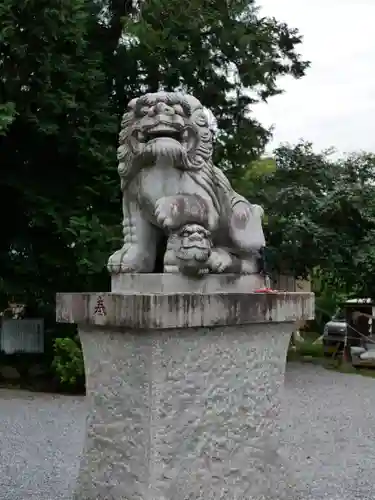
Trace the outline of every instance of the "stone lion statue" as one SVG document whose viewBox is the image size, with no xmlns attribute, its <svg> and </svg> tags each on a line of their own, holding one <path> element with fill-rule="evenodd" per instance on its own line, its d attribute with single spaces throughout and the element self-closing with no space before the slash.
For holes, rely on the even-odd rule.
<svg viewBox="0 0 375 500">
<path fill-rule="evenodd" d="M 123 246 L 110 257 L 107 267 L 111 273 L 153 273 L 155 269 L 158 253 L 163 249 L 163 271 L 196 274 L 232 272 L 247 274 L 257 272 L 258 251 L 265 245 L 262 223 L 263 209 L 257 205 L 253 205 L 234 191 L 222 171 L 214 166 L 212 160 L 213 141 L 206 113 L 201 103 L 193 96 L 180 93 L 157 92 L 131 100 L 122 120 L 118 153 L 119 164 L 118 168 L 123 196 Z"/>
</svg>

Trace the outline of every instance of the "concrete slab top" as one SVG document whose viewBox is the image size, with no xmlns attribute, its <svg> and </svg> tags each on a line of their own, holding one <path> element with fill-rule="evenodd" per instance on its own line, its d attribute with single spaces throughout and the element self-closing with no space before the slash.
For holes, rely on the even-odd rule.
<svg viewBox="0 0 375 500">
<path fill-rule="evenodd" d="M 145 294 L 174 293 L 208 293 L 249 292 L 264 287 L 264 277 L 259 274 L 239 275 L 241 274 L 211 274 L 200 277 L 188 277 L 180 274 L 166 273 L 162 274 L 156 273 L 151 274 L 145 273 L 120 273 L 111 275 L 111 291 L 118 293 Z"/>
<path fill-rule="evenodd" d="M 84 324 L 105 327 L 115 327 L 135 329 L 152 329 L 208 327 L 238 325 L 257 323 L 288 322 L 313 319 L 314 315 L 314 293 L 277 292 L 273 293 L 239 292 L 213 293 L 205 294 L 189 293 L 143 294 L 107 293 L 59 293 L 56 297 L 57 304 L 56 311 L 57 322 Z"/>
</svg>

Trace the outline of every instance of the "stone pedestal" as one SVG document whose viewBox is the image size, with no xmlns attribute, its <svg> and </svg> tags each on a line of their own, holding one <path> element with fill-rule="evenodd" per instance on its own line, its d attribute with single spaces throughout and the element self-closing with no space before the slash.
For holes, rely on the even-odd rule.
<svg viewBox="0 0 375 500">
<path fill-rule="evenodd" d="M 243 277 L 238 280 L 239 292 L 235 290 L 235 277 L 211 277 L 204 278 L 194 294 L 186 288 L 179 293 L 172 292 L 173 278 L 162 275 L 139 275 L 122 279 L 125 292 L 81 294 L 57 294 L 57 321 L 78 323 L 84 354 L 89 411 L 86 438 L 75 500 L 196 500 L 200 499 L 253 500 L 291 500 L 295 498 L 285 467 L 278 453 L 278 431 L 276 423 L 283 383 L 288 343 L 296 320 L 313 318 L 313 293 L 254 293 L 254 282 L 248 277 L 249 291 Z M 135 279 L 142 294 L 130 289 Z"/>
</svg>

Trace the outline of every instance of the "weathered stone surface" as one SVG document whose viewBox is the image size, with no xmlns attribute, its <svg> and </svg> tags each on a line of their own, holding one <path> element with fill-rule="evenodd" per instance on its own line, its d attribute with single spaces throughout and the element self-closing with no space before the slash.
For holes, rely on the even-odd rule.
<svg viewBox="0 0 375 500">
<path fill-rule="evenodd" d="M 278 452 L 278 430 L 276 418 L 279 410 L 288 344 L 296 320 L 314 318 L 314 295 L 309 293 L 258 293 L 254 291 L 262 281 L 260 277 L 235 275 L 207 276 L 199 280 L 176 275 L 129 275 L 112 279 L 113 293 L 57 294 L 57 321 L 78 324 L 84 355 L 89 412 L 85 445 L 75 500 L 204 500 L 208 499 L 279 500 L 296 500 L 286 466 Z"/>
<path fill-rule="evenodd" d="M 56 309 L 57 321 L 61 322 L 107 326 L 111 328 L 120 327 L 125 327 L 137 329 L 161 329 L 185 327 L 185 328 L 210 326 L 239 325 L 255 323 L 284 322 L 292 322 L 303 319 L 307 320 L 314 318 L 314 295 L 310 293 L 279 292 L 270 294 L 264 293 L 233 293 L 193 294 L 184 293 L 170 294 L 152 294 L 90 293 L 57 294 L 57 305 Z"/>
<path fill-rule="evenodd" d="M 249 275 L 229 274 L 213 274 L 198 278 L 169 273 L 161 274 L 152 273 L 148 274 L 141 273 L 135 274 L 122 273 L 111 275 L 111 291 L 115 293 L 140 294 L 191 293 L 208 294 L 212 293 L 251 292 L 264 287 L 264 278 L 258 274 Z"/>
<path fill-rule="evenodd" d="M 99 330 L 87 331 L 80 329 L 80 339 L 83 344 L 86 378 L 86 389 L 89 409 L 86 439 L 75 498 L 77 500 L 101 500 L 148 499 L 150 448 L 150 414 L 151 410 L 150 389 L 150 371 L 151 361 L 150 338 L 141 338 L 136 342 L 131 334 L 125 335 L 127 339 L 121 334 L 103 332 Z"/>
<path fill-rule="evenodd" d="M 282 392 L 287 348 L 293 324 L 287 323 L 194 329 L 150 330 L 139 334 L 131 330 L 111 331 L 93 327 L 80 327 L 80 336 L 84 351 L 90 412 L 87 422 L 87 439 L 75 500 L 166 500 L 199 499 L 294 500 L 285 464 L 278 452 L 277 416 Z"/>
<path fill-rule="evenodd" d="M 145 95 L 131 101 L 122 119 L 118 154 L 119 164 L 118 168 L 123 194 L 123 246 L 110 257 L 107 267 L 111 273 L 154 273 L 158 247 L 163 240 L 167 241 L 163 267 L 164 272 L 197 275 L 209 273 L 223 273 L 250 274 L 258 272 L 257 258 L 259 250 L 265 245 L 262 223 L 263 209 L 257 205 L 253 205 L 234 191 L 224 173 L 212 164 L 213 142 L 207 116 L 201 102 L 192 96 L 176 92 L 159 92 Z"/>
</svg>

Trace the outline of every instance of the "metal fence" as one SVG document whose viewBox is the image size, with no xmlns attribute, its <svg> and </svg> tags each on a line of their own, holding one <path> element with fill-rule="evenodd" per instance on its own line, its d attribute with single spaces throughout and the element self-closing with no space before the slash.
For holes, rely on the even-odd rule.
<svg viewBox="0 0 375 500">
<path fill-rule="evenodd" d="M 39 318 L 35 319 L 3 319 L 1 325 L 0 346 L 0 350 L 8 354 L 12 354 L 16 352 L 31 353 L 44 353 L 44 320 Z"/>
</svg>

